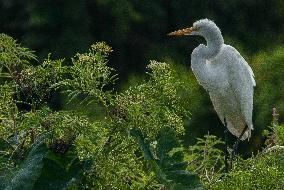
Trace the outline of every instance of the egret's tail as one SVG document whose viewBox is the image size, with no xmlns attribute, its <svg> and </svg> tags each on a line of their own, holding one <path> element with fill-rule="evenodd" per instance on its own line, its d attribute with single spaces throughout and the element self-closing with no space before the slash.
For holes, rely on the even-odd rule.
<svg viewBox="0 0 284 190">
<path fill-rule="evenodd" d="M 242 127 L 237 128 L 234 126 L 229 122 L 228 121 L 228 126 L 227 126 L 229 131 L 235 136 L 238 138 L 241 136 L 241 138 L 240 138 L 242 141 L 247 139 L 249 140 L 251 136 L 251 132 L 253 129 L 253 125 L 248 126 L 246 125 L 245 125 Z M 245 132 L 243 134 L 243 130 L 246 128 Z"/>
<path fill-rule="evenodd" d="M 242 137 L 241 140 L 246 140 L 247 138 L 248 142 L 251 136 L 251 131 L 253 130 L 253 126 L 251 124 L 251 127 L 245 127 L 247 128 Z"/>
</svg>

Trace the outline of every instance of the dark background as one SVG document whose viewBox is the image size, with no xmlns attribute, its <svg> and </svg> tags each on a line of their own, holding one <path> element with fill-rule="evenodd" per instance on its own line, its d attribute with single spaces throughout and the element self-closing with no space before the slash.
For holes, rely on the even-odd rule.
<svg viewBox="0 0 284 190">
<path fill-rule="evenodd" d="M 265 0 L 261 1 L 251 0 L 244 1 L 238 0 L 231 1 L 219 0 L 181 0 L 177 1 L 163 0 L 148 1 L 138 0 L 58 0 L 1 0 L 0 7 L 0 31 L 6 33 L 17 39 L 24 45 L 35 51 L 40 58 L 46 58 L 48 53 L 53 53 L 55 58 L 71 57 L 77 52 L 86 51 L 90 44 L 96 41 L 105 41 L 113 47 L 114 51 L 111 63 L 124 77 L 134 72 L 141 74 L 150 59 L 164 60 L 167 56 L 180 64 L 189 64 L 190 53 L 194 47 L 204 40 L 200 38 L 182 39 L 169 39 L 165 34 L 182 27 L 188 27 L 195 21 L 202 18 L 213 19 L 222 30 L 223 35 L 241 46 L 247 54 L 255 53 L 261 49 L 268 48 L 273 45 L 283 42 L 284 20 L 284 2 L 280 0 Z"/>
</svg>

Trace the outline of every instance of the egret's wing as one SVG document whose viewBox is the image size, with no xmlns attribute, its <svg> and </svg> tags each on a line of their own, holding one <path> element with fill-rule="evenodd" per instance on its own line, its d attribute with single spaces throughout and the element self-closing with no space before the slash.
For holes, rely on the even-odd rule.
<svg viewBox="0 0 284 190">
<path fill-rule="evenodd" d="M 220 100 L 220 98 L 221 96 L 217 94 L 219 93 L 213 93 L 209 91 L 210 98 L 216 112 L 222 123 L 225 125 L 224 120 L 225 122 L 224 118 L 225 120 L 225 115 L 223 110 L 222 107 L 222 100 Z"/>
<path fill-rule="evenodd" d="M 249 128 L 251 129 L 253 128 L 252 121 L 253 97 L 253 88 L 256 84 L 254 79 L 254 75 L 252 70 L 248 64 L 245 60 L 236 49 L 228 45 L 226 45 L 224 50 L 226 55 L 226 61 L 228 68 L 228 81 L 234 92 L 234 94 L 239 102 L 240 108 L 246 122 Z"/>
</svg>

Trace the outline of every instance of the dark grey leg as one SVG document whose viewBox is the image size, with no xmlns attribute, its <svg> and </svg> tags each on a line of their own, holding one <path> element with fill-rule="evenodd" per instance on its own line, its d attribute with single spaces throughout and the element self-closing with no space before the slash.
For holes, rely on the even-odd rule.
<svg viewBox="0 0 284 190">
<path fill-rule="evenodd" d="M 236 141 L 233 146 L 232 156 L 232 160 L 235 156 L 238 148 L 239 142 L 240 144 L 241 139 L 243 136 L 248 127 L 247 124 L 246 126 L 243 130 L 241 134 Z"/>
<path fill-rule="evenodd" d="M 225 143 L 224 150 L 225 156 L 224 160 L 225 159 L 224 161 L 225 165 L 224 169 L 224 173 L 228 173 L 229 166 L 228 163 L 229 154 L 228 151 L 228 136 L 229 130 L 228 132 L 227 126 L 226 119 L 224 119 L 224 123 L 226 128 L 224 132 Z"/>
</svg>

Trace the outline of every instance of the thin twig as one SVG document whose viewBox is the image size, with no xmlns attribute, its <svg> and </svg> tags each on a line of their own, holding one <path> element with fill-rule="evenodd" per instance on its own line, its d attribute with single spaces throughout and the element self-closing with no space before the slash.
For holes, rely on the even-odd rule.
<svg viewBox="0 0 284 190">
<path fill-rule="evenodd" d="M 211 180 L 209 176 L 208 177 L 208 172 L 206 168 L 205 171 L 205 175 L 209 183 L 211 184 Z"/>
</svg>

